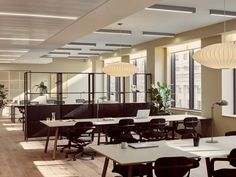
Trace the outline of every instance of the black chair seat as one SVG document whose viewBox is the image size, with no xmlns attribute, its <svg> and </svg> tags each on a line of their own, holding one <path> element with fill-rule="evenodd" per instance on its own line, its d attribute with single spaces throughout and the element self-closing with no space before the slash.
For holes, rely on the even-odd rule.
<svg viewBox="0 0 236 177">
<path fill-rule="evenodd" d="M 152 174 L 152 170 L 150 170 L 151 166 L 151 164 L 137 164 L 139 165 L 134 165 L 133 168 L 133 172 L 132 170 L 133 176 L 135 176 L 142 177 L 146 175 L 148 176 L 146 177 L 150 177 L 154 176 Z M 128 177 L 128 170 L 127 166 L 116 165 L 115 164 L 113 169 L 112 172 L 121 174 L 122 176 L 123 177 Z"/>
<path fill-rule="evenodd" d="M 229 131 L 225 133 L 225 136 L 235 136 L 236 135 L 236 131 Z"/>
<path fill-rule="evenodd" d="M 214 171 L 213 176 L 216 177 L 236 177 L 236 169 L 221 169 Z"/>
<path fill-rule="evenodd" d="M 157 177 L 185 177 L 186 175 L 189 177 L 190 173 L 190 169 L 195 168 L 197 168 L 199 165 L 199 160 L 201 159 L 193 159 L 185 157 L 163 157 L 165 158 L 160 158 L 156 160 L 154 169 L 156 176 Z"/>
</svg>

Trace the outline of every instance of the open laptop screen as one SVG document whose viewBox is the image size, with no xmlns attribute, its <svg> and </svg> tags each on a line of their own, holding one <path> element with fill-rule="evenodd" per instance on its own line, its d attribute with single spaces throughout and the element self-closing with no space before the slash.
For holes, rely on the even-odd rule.
<svg viewBox="0 0 236 177">
<path fill-rule="evenodd" d="M 148 118 L 150 113 L 150 109 L 139 109 L 137 112 L 136 118 Z"/>
</svg>

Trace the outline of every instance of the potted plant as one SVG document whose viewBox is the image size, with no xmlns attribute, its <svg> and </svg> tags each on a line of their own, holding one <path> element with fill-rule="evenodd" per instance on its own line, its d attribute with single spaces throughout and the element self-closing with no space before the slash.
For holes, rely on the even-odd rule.
<svg viewBox="0 0 236 177">
<path fill-rule="evenodd" d="M 8 91 L 3 84 L 0 84 L 0 108 L 3 108 L 7 103 L 7 93 Z"/>
<path fill-rule="evenodd" d="M 35 85 L 36 89 L 36 92 L 39 88 L 40 95 L 43 95 L 47 93 L 47 87 L 42 80 L 40 83 L 41 84 Z"/>
<path fill-rule="evenodd" d="M 151 95 L 152 107 L 153 107 L 152 112 L 152 114 L 169 114 L 168 108 L 171 106 L 171 102 L 174 100 L 171 97 L 171 88 L 165 83 L 161 84 L 159 81 L 155 84 L 152 84 L 150 91 Z"/>
</svg>

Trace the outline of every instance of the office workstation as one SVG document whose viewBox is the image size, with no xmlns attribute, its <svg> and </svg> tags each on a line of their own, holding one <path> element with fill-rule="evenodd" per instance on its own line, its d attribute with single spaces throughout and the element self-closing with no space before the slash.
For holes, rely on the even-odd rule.
<svg viewBox="0 0 236 177">
<path fill-rule="evenodd" d="M 130 177 L 134 176 L 161 177 L 169 176 L 214 177 L 236 176 L 235 162 L 236 108 L 235 94 L 236 90 L 236 39 L 235 2 L 231 0 L 185 0 L 181 1 L 167 0 L 118 0 L 99 0 L 87 1 L 81 0 L 63 1 L 59 0 L 39 2 L 12 0 L 1 0 L 0 5 L 0 19 L 2 23 L 0 30 L 0 131 L 1 154 L 0 176 L 7 177 L 53 177 L 67 177 L 71 176 L 86 177 L 112 177 L 117 176 Z"/>
</svg>

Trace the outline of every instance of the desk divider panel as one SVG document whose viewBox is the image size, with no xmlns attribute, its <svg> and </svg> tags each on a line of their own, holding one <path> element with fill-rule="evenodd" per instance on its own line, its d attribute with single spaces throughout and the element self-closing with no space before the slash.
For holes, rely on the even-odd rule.
<svg viewBox="0 0 236 177">
<path fill-rule="evenodd" d="M 46 117 L 51 117 L 51 113 L 55 111 L 57 120 L 62 119 L 66 119 L 97 118 L 97 104 L 75 104 L 73 105 L 26 105 L 26 122 L 25 139 L 30 138 L 39 137 L 43 137 L 47 135 L 47 127 L 40 123 L 40 120 L 46 120 Z M 150 103 L 123 103 L 103 104 L 99 104 L 98 114 L 100 118 L 107 117 L 125 117 L 136 116 L 137 110 L 140 109 L 150 109 Z M 55 131 L 51 131 L 51 135 L 54 135 Z"/>
</svg>

